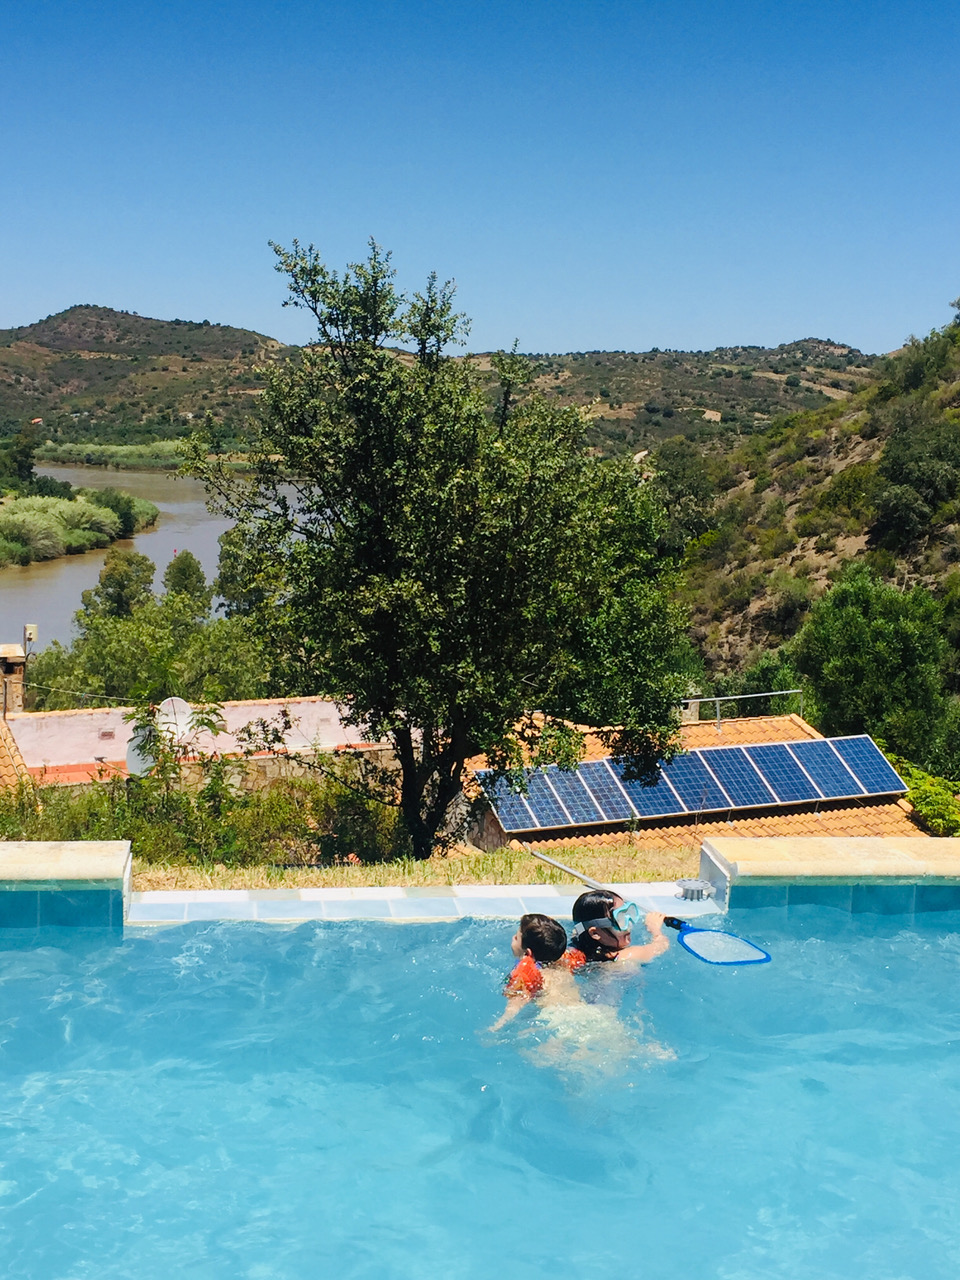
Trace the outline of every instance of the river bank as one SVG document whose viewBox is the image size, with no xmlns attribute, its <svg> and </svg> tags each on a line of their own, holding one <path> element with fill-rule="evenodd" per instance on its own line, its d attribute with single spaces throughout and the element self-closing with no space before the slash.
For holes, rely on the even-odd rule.
<svg viewBox="0 0 960 1280">
<path fill-rule="evenodd" d="M 149 556 L 161 571 L 177 551 L 189 549 L 199 560 L 209 580 L 217 573 L 220 536 L 232 522 L 207 510 L 205 490 L 199 481 L 162 472 L 125 471 L 121 479 L 116 471 L 84 466 L 38 466 L 36 472 L 84 488 L 121 488 L 126 492 L 153 503 L 160 511 L 155 523 L 132 538 L 115 543 Z M 0 617 L 3 621 L 0 643 L 17 640 L 24 623 L 36 623 L 40 629 L 39 648 L 55 639 L 68 644 L 73 630 L 73 617 L 80 606 L 81 592 L 96 585 L 106 552 L 102 549 L 56 559 L 0 569 Z"/>
<path fill-rule="evenodd" d="M 90 443 L 46 444 L 38 447 L 35 455 L 38 461 L 48 466 L 110 468 L 117 471 L 176 472 L 182 464 L 183 458 L 179 451 L 181 440 L 161 440 L 145 445 L 115 445 Z M 244 455 L 224 455 L 221 461 L 231 470 L 244 472 L 249 467 Z"/>
<path fill-rule="evenodd" d="M 108 547 L 111 543 L 138 533 L 154 524 L 159 514 L 158 508 L 146 499 L 134 497 L 120 490 L 91 488 L 57 496 L 29 496 L 9 495 L 0 500 L 0 569 L 14 564 L 24 567 L 36 562 L 52 560 Z"/>
</svg>

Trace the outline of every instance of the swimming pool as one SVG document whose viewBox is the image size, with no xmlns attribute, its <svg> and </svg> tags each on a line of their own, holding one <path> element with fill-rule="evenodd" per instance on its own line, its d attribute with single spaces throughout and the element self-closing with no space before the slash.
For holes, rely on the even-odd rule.
<svg viewBox="0 0 960 1280">
<path fill-rule="evenodd" d="M 802 1280 L 939 1280 L 960 1270 L 960 1014 L 960 917 L 878 918 L 805 907 L 792 912 L 744 911 L 734 925 L 774 952 L 774 964 L 739 970 L 712 969 L 676 948 L 632 982 L 607 969 L 589 983 L 589 996 L 631 1030 L 628 1054 L 612 1023 L 610 1044 L 593 1060 L 544 1065 L 557 1029 L 523 1016 L 496 1040 L 476 1034 L 499 1013 L 511 926 L 489 920 L 441 924 L 310 923 L 290 928 L 249 923 L 203 924 L 128 933 L 123 941 L 63 931 L 39 939 L 3 935 L 0 958 L 0 1249 L 5 1277 L 54 1280 L 116 1277 L 293 1280 L 314 1276 L 533 1280 L 556 1275 Z"/>
</svg>

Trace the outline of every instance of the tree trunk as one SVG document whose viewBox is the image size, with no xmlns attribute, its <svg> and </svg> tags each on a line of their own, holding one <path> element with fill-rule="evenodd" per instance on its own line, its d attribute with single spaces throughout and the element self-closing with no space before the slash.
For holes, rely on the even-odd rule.
<svg viewBox="0 0 960 1280">
<path fill-rule="evenodd" d="M 395 731 L 394 742 L 401 769 L 401 811 L 412 842 L 414 859 L 425 860 L 432 855 L 437 833 L 443 825 L 450 805 L 461 791 L 464 755 L 449 742 L 436 756 L 430 757 L 422 747 L 419 758 L 409 729 Z M 428 802 L 427 796 L 432 783 L 436 792 Z"/>
</svg>

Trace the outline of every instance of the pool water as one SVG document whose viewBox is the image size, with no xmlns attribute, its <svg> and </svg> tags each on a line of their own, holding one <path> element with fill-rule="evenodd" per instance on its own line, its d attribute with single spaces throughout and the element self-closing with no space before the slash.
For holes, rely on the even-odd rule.
<svg viewBox="0 0 960 1280">
<path fill-rule="evenodd" d="M 570 1023 L 525 1013 L 496 1037 L 478 1033 L 499 1014 L 512 925 L 487 921 L 421 925 L 313 923 L 291 928 L 235 922 L 129 932 L 123 940 L 64 932 L 0 939 L 0 1253 L 3 1277 L 34 1280 L 351 1277 L 534 1280 L 562 1275 L 747 1280 L 935 1280 L 960 1274 L 960 916 L 937 913 L 918 921 L 809 909 L 742 913 L 733 925 L 773 953 L 773 964 L 734 970 L 704 965 L 677 947 L 632 979 L 608 966 L 581 983 L 593 1009 Z"/>
</svg>

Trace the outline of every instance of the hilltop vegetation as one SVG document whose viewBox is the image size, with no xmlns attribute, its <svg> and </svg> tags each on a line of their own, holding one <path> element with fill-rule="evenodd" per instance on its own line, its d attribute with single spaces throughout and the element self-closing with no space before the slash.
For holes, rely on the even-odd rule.
<svg viewBox="0 0 960 1280">
<path fill-rule="evenodd" d="M 265 382 L 259 370 L 295 353 L 275 340 L 252 331 L 201 321 L 164 321 L 85 304 L 20 328 L 0 330 L 0 437 L 39 417 L 40 456 L 51 461 L 144 467 L 176 467 L 176 441 L 188 436 L 203 419 L 216 451 L 244 452 L 249 445 Z M 708 441 L 760 430 L 776 415 L 821 407 L 847 396 L 869 376 L 873 359 L 843 344 L 810 339 L 773 348 L 723 347 L 710 352 L 594 352 L 532 357 L 538 370 L 534 387 L 550 402 L 585 409 L 590 420 L 586 443 L 605 456 L 644 450 L 677 433 Z M 477 359 L 492 398 L 498 385 L 489 356 Z"/>
<path fill-rule="evenodd" d="M 773 418 L 805 409 L 816 409 L 847 398 L 867 381 L 876 359 L 846 345 L 812 338 L 767 349 L 753 346 L 720 348 L 710 351 L 595 352 L 533 357 L 539 368 L 535 386 L 545 397 L 586 409 L 591 421 L 586 443 L 607 455 L 648 449 L 664 438 L 681 435 L 706 442 L 763 430 Z"/>
<path fill-rule="evenodd" d="M 32 325 L 0 331 L 0 433 L 9 436 L 37 417 L 42 455 L 64 461 L 84 461 L 84 446 L 150 446 L 188 436 L 198 421 L 208 415 L 222 450 L 245 447 L 247 424 L 256 407 L 262 381 L 256 370 L 285 350 L 275 340 L 247 330 L 206 322 L 160 321 L 95 306 L 77 306 Z M 47 440 L 57 448 L 44 448 Z"/>
</svg>

